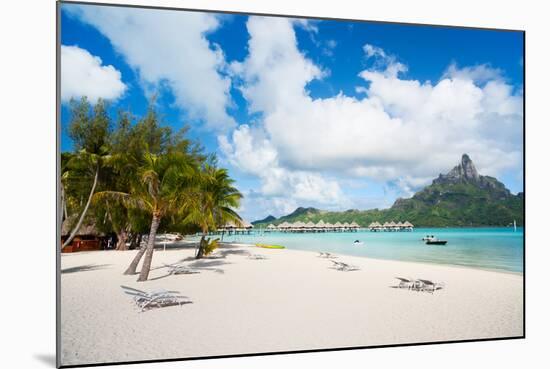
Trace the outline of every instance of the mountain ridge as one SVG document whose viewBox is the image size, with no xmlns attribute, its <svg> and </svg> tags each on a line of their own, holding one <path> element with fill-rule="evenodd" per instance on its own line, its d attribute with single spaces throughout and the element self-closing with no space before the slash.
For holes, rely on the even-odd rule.
<svg viewBox="0 0 550 369">
<path fill-rule="evenodd" d="M 415 226 L 426 227 L 472 226 L 508 226 L 515 220 L 519 226 L 523 224 L 524 193 L 520 192 L 516 195 L 512 194 L 500 181 L 493 177 L 480 175 L 473 162 L 467 154 L 463 154 L 460 163 L 445 174 L 441 174 L 433 180 L 431 184 L 415 193 L 411 198 L 398 198 L 389 209 L 378 209 L 360 210 L 352 209 L 338 212 L 309 208 L 299 207 L 292 213 L 267 221 L 256 221 L 252 223 L 260 227 L 271 223 L 276 225 L 283 222 L 308 221 L 316 222 L 322 219 L 326 222 L 334 223 L 338 221 L 351 223 L 355 221 L 364 228 L 374 221 L 382 222 L 389 221 L 411 221 Z"/>
</svg>

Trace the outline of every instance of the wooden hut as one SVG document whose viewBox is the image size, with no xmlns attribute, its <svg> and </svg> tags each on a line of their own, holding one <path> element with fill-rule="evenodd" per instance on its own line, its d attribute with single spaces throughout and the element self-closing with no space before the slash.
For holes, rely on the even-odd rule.
<svg viewBox="0 0 550 369">
<path fill-rule="evenodd" d="M 62 248 L 61 252 L 68 253 L 82 251 L 92 251 L 105 249 L 108 239 L 106 235 L 98 230 L 94 222 L 85 220 L 72 240 L 70 244 Z M 77 221 L 76 217 L 69 217 L 62 223 L 61 232 L 61 244 L 63 244 L 68 238 L 71 232 L 72 232 Z"/>
<path fill-rule="evenodd" d="M 290 225 L 289 223 L 285 221 L 285 222 L 282 223 L 277 226 L 277 230 L 278 229 L 282 231 L 287 231 L 289 229 Z"/>
<path fill-rule="evenodd" d="M 323 220 L 320 220 L 315 226 L 316 231 L 319 232 L 323 232 L 327 229 L 325 229 L 325 224 Z"/>
<path fill-rule="evenodd" d="M 408 221 L 407 221 L 403 223 L 404 229 L 410 231 L 412 231 L 414 227 L 413 224 Z"/>
</svg>

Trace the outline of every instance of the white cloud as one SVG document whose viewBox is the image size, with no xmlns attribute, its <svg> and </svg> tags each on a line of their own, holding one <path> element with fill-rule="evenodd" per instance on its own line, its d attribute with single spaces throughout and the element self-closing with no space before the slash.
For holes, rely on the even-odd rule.
<svg viewBox="0 0 550 369">
<path fill-rule="evenodd" d="M 487 64 L 483 64 L 479 65 L 460 68 L 455 64 L 457 63 L 452 63 L 444 74 L 442 78 L 460 79 L 469 80 L 473 81 L 477 83 L 483 83 L 492 80 L 500 80 L 502 77 L 502 71 L 491 67 Z"/>
<path fill-rule="evenodd" d="M 261 182 L 261 194 L 270 200 L 276 208 L 286 208 L 297 203 L 309 203 L 322 204 L 329 207 L 346 202 L 339 185 L 336 181 L 324 177 L 316 173 L 300 170 L 289 170 L 279 165 L 278 153 L 266 137 L 264 132 L 258 129 L 253 129 L 246 125 L 242 125 L 234 131 L 229 139 L 224 136 L 219 137 L 220 148 L 231 164 L 245 173 L 251 174 L 259 178 Z"/>
<path fill-rule="evenodd" d="M 73 98 L 79 98 L 85 95 L 93 104 L 100 98 L 112 100 L 116 99 L 122 95 L 127 88 L 121 79 L 121 73 L 111 65 L 102 65 L 102 61 L 99 57 L 91 55 L 88 51 L 75 46 L 71 46 L 61 45 L 61 99 L 65 102 Z"/>
<path fill-rule="evenodd" d="M 387 56 L 385 52 L 382 48 L 369 44 L 365 44 L 363 48 L 364 52 L 365 52 L 367 57 L 370 58 L 374 57 L 387 58 Z"/>
<path fill-rule="evenodd" d="M 177 105 L 194 118 L 203 120 L 209 128 L 224 130 L 233 126 L 235 122 L 227 113 L 226 109 L 232 104 L 230 94 L 230 78 L 223 76 L 221 72 L 226 66 L 222 50 L 207 40 L 206 35 L 219 27 L 219 21 L 214 15 L 197 12 L 181 12 L 160 10 L 96 6 L 80 6 L 64 4 L 63 10 L 92 25 L 108 38 L 114 47 L 126 60 L 129 65 L 138 71 L 145 84 L 157 85 L 165 82 L 174 93 Z"/>
<path fill-rule="evenodd" d="M 397 74 L 407 72 L 408 69 L 407 66 L 401 63 L 396 60 L 395 56 L 386 53 L 382 48 L 369 44 L 364 44 L 363 51 L 365 52 L 367 59 L 373 59 L 374 61 L 373 65 L 371 70 L 383 70 L 385 75 L 391 77 L 397 77 Z"/>
<path fill-rule="evenodd" d="M 440 172 L 446 172 L 456 164 L 463 153 L 469 153 L 482 173 L 496 175 L 504 170 L 522 166 L 522 99 L 503 79 L 500 72 L 486 65 L 474 67 L 460 68 L 452 64 L 436 84 L 401 78 L 407 67 L 381 48 L 365 44 L 365 57 L 374 59 L 371 67 L 358 74 L 366 83 L 356 88 L 362 94 L 361 98 L 339 94 L 329 98 L 312 99 L 307 90 L 308 83 L 327 74 L 299 51 L 292 22 L 283 19 L 252 17 L 246 25 L 250 34 L 248 57 L 241 63 L 234 63 L 231 68 L 241 79 L 241 89 L 250 106 L 251 111 L 261 113 L 261 119 L 256 130 L 259 134 L 249 132 L 246 155 L 241 155 L 238 134 L 224 141 L 225 153 L 239 168 L 260 167 L 256 162 L 260 156 L 271 158 L 261 162 L 270 163 L 275 169 L 261 168 L 266 174 L 256 173 L 263 181 L 262 192 L 266 195 L 284 190 L 299 188 L 288 177 L 300 178 L 299 172 L 326 181 L 326 177 L 351 176 L 359 179 L 364 177 L 396 184 L 405 195 L 426 184 Z M 311 181 L 309 186 L 302 187 L 301 198 L 308 191 L 317 191 L 331 187 Z M 338 201 L 336 196 L 324 196 Z"/>
<path fill-rule="evenodd" d="M 249 103 L 251 112 L 273 112 L 281 106 L 292 105 L 295 101 L 299 101 L 306 97 L 304 86 L 307 82 L 323 76 L 322 70 L 310 61 L 298 50 L 295 34 L 290 20 L 279 18 L 250 17 L 247 23 L 247 28 L 251 36 L 248 45 L 249 55 L 244 63 L 232 63 L 232 70 L 243 78 L 244 84 L 240 89 Z"/>
</svg>

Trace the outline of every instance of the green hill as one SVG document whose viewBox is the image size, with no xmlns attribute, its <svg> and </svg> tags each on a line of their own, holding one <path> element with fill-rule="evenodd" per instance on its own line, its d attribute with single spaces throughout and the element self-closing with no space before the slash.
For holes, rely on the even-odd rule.
<svg viewBox="0 0 550 369">
<path fill-rule="evenodd" d="M 255 226 L 265 226 L 271 223 L 276 225 L 285 222 L 307 221 L 317 222 L 321 220 L 332 223 L 356 222 L 361 226 L 365 227 L 374 221 L 382 222 L 391 221 L 409 221 L 417 227 L 478 226 L 508 226 L 515 220 L 520 227 L 524 220 L 524 198 L 523 193 L 514 195 L 500 182 L 496 178 L 479 175 L 473 163 L 468 155 L 464 154 L 460 163 L 456 166 L 446 175 L 440 174 L 431 184 L 408 199 L 397 199 L 391 208 L 387 209 L 355 210 L 355 209 L 339 212 L 332 212 L 311 208 L 298 208 L 292 213 L 282 217 L 254 222 Z"/>
</svg>

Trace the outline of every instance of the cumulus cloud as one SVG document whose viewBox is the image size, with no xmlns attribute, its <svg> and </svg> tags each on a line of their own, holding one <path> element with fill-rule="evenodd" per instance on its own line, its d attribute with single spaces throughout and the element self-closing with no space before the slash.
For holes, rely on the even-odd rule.
<svg viewBox="0 0 550 369">
<path fill-rule="evenodd" d="M 381 48 L 370 44 L 365 44 L 363 48 L 367 59 L 373 59 L 373 64 L 371 70 L 383 70 L 385 75 L 396 78 L 399 73 L 403 73 L 408 70 L 407 66 L 397 61 L 396 57 L 394 55 L 388 54 Z"/>
<path fill-rule="evenodd" d="M 329 207 L 347 202 L 337 181 L 330 179 L 309 171 L 297 170 L 289 170 L 280 165 L 277 150 L 266 137 L 264 132 L 260 129 L 251 128 L 247 125 L 240 125 L 228 139 L 224 136 L 219 137 L 220 148 L 231 164 L 245 173 L 258 177 L 261 181 L 260 193 L 263 197 L 264 203 L 268 202 L 276 210 L 287 210 L 297 204 L 321 204 Z"/>
<path fill-rule="evenodd" d="M 116 99 L 122 95 L 127 88 L 121 79 L 121 73 L 111 65 L 103 65 L 100 58 L 91 54 L 86 50 L 75 46 L 71 46 L 61 45 L 61 98 L 64 103 L 72 98 L 79 98 L 85 95 L 93 104 L 100 98 L 112 100 Z"/>
<path fill-rule="evenodd" d="M 403 194 L 409 194 L 438 174 L 452 168 L 463 153 L 469 153 L 482 173 L 496 175 L 506 169 L 519 168 L 522 164 L 522 97 L 501 77 L 501 72 L 486 65 L 461 68 L 453 63 L 436 84 L 401 77 L 408 67 L 381 48 L 368 44 L 364 47 L 365 57 L 372 60 L 371 66 L 358 74 L 366 82 L 356 87 L 361 97 L 350 96 L 340 93 L 333 97 L 313 99 L 308 93 L 307 86 L 312 80 L 323 78 L 328 74 L 299 51 L 292 22 L 279 18 L 250 17 L 247 24 L 249 34 L 248 55 L 242 63 L 233 63 L 232 70 L 241 80 L 241 91 L 248 102 L 250 110 L 262 114 L 255 131 L 240 127 L 231 138 L 222 138 L 225 155 L 239 168 L 261 167 L 257 160 L 270 165 L 260 169 L 269 176 L 257 173 L 263 182 L 262 193 L 277 193 L 278 189 L 298 189 L 288 177 L 302 179 L 297 173 L 306 173 L 309 178 L 319 179 L 319 186 L 313 179 L 303 192 L 330 188 L 325 181 L 328 176 L 375 179 L 401 188 Z M 241 134 L 247 137 L 246 154 L 238 147 L 242 140 Z M 337 201 L 337 196 L 325 196 Z"/>
<path fill-rule="evenodd" d="M 502 79 L 502 70 L 494 68 L 487 64 L 483 64 L 474 66 L 470 66 L 459 68 L 456 63 L 452 63 L 442 77 L 446 78 L 457 79 L 471 80 L 477 83 L 482 83 L 487 82 L 493 80 L 498 80 Z"/>
<path fill-rule="evenodd" d="M 207 40 L 206 36 L 218 28 L 220 24 L 218 18 L 211 14 L 196 12 L 179 12 L 162 10 L 93 6 L 80 6 L 64 4 L 63 10 L 96 28 L 109 39 L 116 51 L 122 55 L 130 66 L 136 70 L 146 86 L 164 84 L 170 87 L 176 99 L 177 105 L 189 114 L 191 118 L 202 120 L 210 129 L 225 130 L 235 125 L 234 120 L 227 113 L 227 108 L 231 106 L 230 87 L 231 83 L 230 78 L 224 75 L 223 71 L 226 67 L 225 59 L 221 49 Z"/>
</svg>

